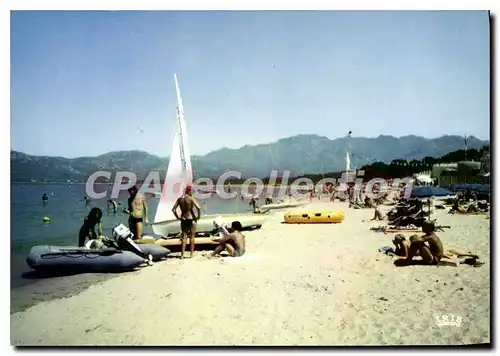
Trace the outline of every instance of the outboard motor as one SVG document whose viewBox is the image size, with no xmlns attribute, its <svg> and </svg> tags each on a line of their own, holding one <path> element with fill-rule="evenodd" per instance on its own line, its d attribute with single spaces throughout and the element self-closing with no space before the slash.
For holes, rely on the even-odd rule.
<svg viewBox="0 0 500 356">
<path fill-rule="evenodd" d="M 229 234 L 228 229 L 227 231 L 227 226 L 221 216 L 217 216 L 213 222 L 214 228 L 219 231 L 220 238 L 221 237 L 222 237 Z"/>
<path fill-rule="evenodd" d="M 151 265 L 153 259 L 152 255 L 144 253 L 137 244 L 134 243 L 132 239 L 135 235 L 125 225 L 119 224 L 113 228 L 113 232 L 112 235 L 118 246 L 123 249 L 133 252 L 147 260 L 148 264 Z"/>
</svg>

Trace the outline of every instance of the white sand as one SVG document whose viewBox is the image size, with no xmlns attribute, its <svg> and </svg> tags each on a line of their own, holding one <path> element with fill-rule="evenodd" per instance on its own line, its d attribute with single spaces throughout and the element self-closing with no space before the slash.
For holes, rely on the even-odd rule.
<svg viewBox="0 0 500 356">
<path fill-rule="evenodd" d="M 290 210 L 312 209 L 316 210 L 347 209 L 344 223 L 331 225 L 281 225 L 283 211 L 274 213 L 260 230 L 247 233 L 247 253 L 241 261 L 226 259 L 206 260 L 199 251 L 195 259 L 182 261 L 173 258 L 143 269 L 136 273 L 117 277 L 69 298 L 43 302 L 25 311 L 11 315 L 11 340 L 14 345 L 325 345 L 440 345 L 482 343 L 490 343 L 490 251 L 489 220 L 482 216 L 451 216 L 440 210 L 434 215 L 442 225 L 453 226 L 439 234 L 447 248 L 466 248 L 478 253 L 486 264 L 479 268 L 463 265 L 456 267 L 415 266 L 395 268 L 392 258 L 378 252 L 378 248 L 391 244 L 393 234 L 373 233 L 368 229 L 378 223 L 360 222 L 371 218 L 373 210 L 353 210 L 340 203 L 314 203 L 309 206 Z M 436 325 L 435 316 L 450 313 L 462 317 L 465 323 L 460 327 Z"/>
</svg>

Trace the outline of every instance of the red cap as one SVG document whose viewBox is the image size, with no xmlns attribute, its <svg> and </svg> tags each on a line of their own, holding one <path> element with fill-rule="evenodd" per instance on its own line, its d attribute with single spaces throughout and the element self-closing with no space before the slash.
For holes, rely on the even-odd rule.
<svg viewBox="0 0 500 356">
<path fill-rule="evenodd" d="M 186 192 L 191 192 L 193 189 L 192 185 L 187 185 L 185 189 Z"/>
</svg>

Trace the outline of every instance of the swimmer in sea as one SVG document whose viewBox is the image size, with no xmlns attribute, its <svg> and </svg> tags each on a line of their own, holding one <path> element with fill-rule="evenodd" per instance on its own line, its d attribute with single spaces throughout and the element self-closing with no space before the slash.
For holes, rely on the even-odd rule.
<svg viewBox="0 0 500 356">
<path fill-rule="evenodd" d="M 85 200 L 86 205 L 89 205 L 91 201 L 89 197 L 85 195 L 84 198 L 84 202 Z"/>
<path fill-rule="evenodd" d="M 182 244 L 181 251 L 181 259 L 184 258 L 184 254 L 188 236 L 190 240 L 190 258 L 192 258 L 194 254 L 196 223 L 200 218 L 201 210 L 199 205 L 192 193 L 192 186 L 188 185 L 185 190 L 184 197 L 178 198 L 172 209 L 174 215 L 181 223 Z M 177 209 L 180 208 L 181 212 L 180 217 L 177 210 Z M 197 214 L 195 213 L 195 209 L 197 210 Z"/>
<path fill-rule="evenodd" d="M 231 257 L 240 257 L 244 255 L 245 251 L 245 236 L 240 232 L 243 228 L 241 223 L 237 221 L 232 223 L 231 228 L 232 232 L 224 237 L 222 238 L 212 238 L 212 240 L 220 243 L 209 257 L 212 258 L 216 256 L 225 249 Z"/>
<path fill-rule="evenodd" d="M 87 217 L 85 217 L 84 222 L 80 229 L 79 236 L 78 246 L 83 247 L 87 238 L 90 240 L 98 239 L 98 237 L 103 235 L 101 219 L 102 219 L 102 213 L 101 209 L 97 208 L 92 208 L 89 213 Z M 97 229 L 98 231 L 96 235 L 95 228 L 97 224 Z"/>
<path fill-rule="evenodd" d="M 124 212 L 130 215 L 129 218 L 129 227 L 130 231 L 134 234 L 134 239 L 138 239 L 142 238 L 143 228 L 143 222 L 148 225 L 148 208 L 147 203 L 145 198 L 142 194 L 138 194 L 137 187 L 133 186 L 128 190 L 130 195 L 128 202 L 128 209 L 124 209 Z"/>
<path fill-rule="evenodd" d="M 117 210 L 117 204 L 114 200 L 110 199 L 107 202 L 107 208 L 108 212 L 112 209 L 114 214 L 116 214 Z"/>
<path fill-rule="evenodd" d="M 249 204 L 253 209 L 255 211 L 257 207 L 257 199 L 256 201 L 255 197 L 252 196 L 251 200 L 250 200 Z"/>
<path fill-rule="evenodd" d="M 42 204 L 45 205 L 47 204 L 49 199 L 47 195 L 47 194 L 44 193 L 42 197 Z"/>
</svg>

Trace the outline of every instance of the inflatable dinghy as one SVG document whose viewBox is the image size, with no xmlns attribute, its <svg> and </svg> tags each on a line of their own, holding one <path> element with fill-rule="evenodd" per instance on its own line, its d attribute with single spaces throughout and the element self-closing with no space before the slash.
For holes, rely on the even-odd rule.
<svg viewBox="0 0 500 356">
<path fill-rule="evenodd" d="M 125 251 L 114 248 L 90 249 L 83 247 L 64 247 L 42 245 L 32 247 L 26 259 L 28 265 L 35 270 L 56 270 L 73 271 L 82 273 L 87 272 L 98 272 L 125 271 L 132 270 L 144 263 L 148 263 L 148 260 L 130 251 Z"/>
</svg>

